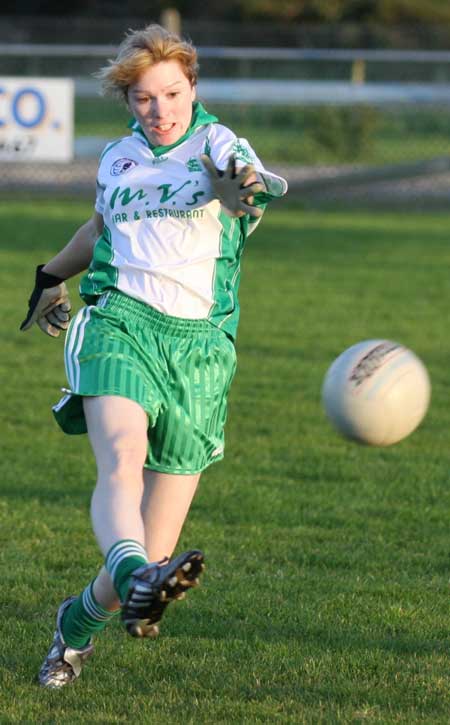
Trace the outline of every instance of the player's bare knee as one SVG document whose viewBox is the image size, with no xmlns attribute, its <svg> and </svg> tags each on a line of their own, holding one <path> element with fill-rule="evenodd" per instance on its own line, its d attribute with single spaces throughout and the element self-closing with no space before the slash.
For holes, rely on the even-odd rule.
<svg viewBox="0 0 450 725">
<path fill-rule="evenodd" d="M 137 478 L 142 479 L 142 472 L 147 452 L 147 443 L 127 438 L 126 440 L 118 439 L 111 441 L 104 455 L 100 454 L 97 458 L 97 468 L 100 477 L 107 475 L 110 478 L 117 481 Z"/>
</svg>

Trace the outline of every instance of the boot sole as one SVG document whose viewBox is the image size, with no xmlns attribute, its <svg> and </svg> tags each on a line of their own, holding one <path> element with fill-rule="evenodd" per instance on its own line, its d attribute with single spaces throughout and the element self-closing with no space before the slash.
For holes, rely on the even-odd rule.
<svg viewBox="0 0 450 725">
<path fill-rule="evenodd" d="M 129 634 L 137 638 L 154 638 L 158 636 L 159 632 L 158 624 L 162 617 L 167 606 L 170 602 L 183 599 L 187 591 L 199 585 L 199 576 L 204 571 L 203 554 L 199 551 L 191 551 L 176 557 L 167 567 L 167 572 L 155 591 L 152 599 L 146 606 L 142 617 L 127 617 L 124 611 L 122 619 Z"/>
</svg>

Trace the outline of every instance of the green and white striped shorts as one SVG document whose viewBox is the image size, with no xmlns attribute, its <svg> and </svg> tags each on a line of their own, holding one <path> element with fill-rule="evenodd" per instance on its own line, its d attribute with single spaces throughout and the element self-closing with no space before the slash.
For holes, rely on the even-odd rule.
<svg viewBox="0 0 450 725">
<path fill-rule="evenodd" d="M 224 456 L 224 427 L 227 411 L 227 396 L 236 368 L 235 346 L 224 332 L 205 320 L 188 320 L 164 315 L 145 304 L 115 290 L 101 296 L 97 305 L 83 307 L 73 319 L 67 333 L 65 348 L 65 365 L 70 391 L 52 408 L 57 421 L 65 433 L 78 434 L 87 432 L 82 403 L 82 396 L 120 395 L 135 400 L 147 413 L 149 418 L 147 468 L 163 472 L 185 474 L 197 473 Z"/>
</svg>

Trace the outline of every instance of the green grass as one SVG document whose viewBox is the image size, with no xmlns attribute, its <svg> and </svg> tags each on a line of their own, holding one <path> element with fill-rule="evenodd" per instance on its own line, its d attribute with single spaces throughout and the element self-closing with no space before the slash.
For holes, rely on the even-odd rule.
<svg viewBox="0 0 450 725">
<path fill-rule="evenodd" d="M 448 515 L 450 504 L 447 322 L 450 297 L 448 228 L 450 215 L 376 214 L 304 211 L 280 204 L 272 209 L 249 242 L 244 260 L 241 299 L 243 310 L 238 345 L 238 373 L 231 393 L 226 459 L 205 473 L 179 546 L 204 548 L 209 563 L 202 587 L 167 611 L 159 641 L 146 643 L 128 639 L 116 622 L 98 641 L 97 652 L 74 687 L 58 692 L 41 691 L 33 681 L 51 637 L 56 607 L 64 596 L 80 591 L 102 561 L 90 530 L 88 510 L 96 470 L 85 437 L 63 437 L 49 411 L 63 384 L 62 342 L 46 338 L 36 329 L 26 334 L 18 333 L 36 264 L 47 259 L 91 212 L 84 203 L 4 204 L 0 211 L 3 245 L 0 253 L 2 374 L 5 389 L 0 410 L 3 452 L 0 462 L 0 542 L 1 574 L 0 723 L 312 723 L 447 723 L 450 704 Z M 352 343 L 370 337 L 394 338 L 413 348 L 428 365 L 433 385 L 432 406 L 422 426 L 405 441 L 389 449 L 370 449 L 342 440 L 328 425 L 319 403 L 323 374 L 336 355 Z"/>
<path fill-rule="evenodd" d="M 306 164 L 311 165 L 346 163 L 378 164 L 411 162 L 449 154 L 450 116 L 445 108 L 414 107 L 378 109 L 364 106 L 347 108 L 321 106 L 300 108 L 284 107 L 208 104 L 208 110 L 218 115 L 222 123 L 231 127 L 238 135 L 248 138 L 257 152 L 266 162 Z M 114 101 L 99 98 L 86 100 L 78 99 L 75 110 L 75 136 L 95 136 L 114 138 L 125 134 L 129 115 L 125 108 Z"/>
</svg>

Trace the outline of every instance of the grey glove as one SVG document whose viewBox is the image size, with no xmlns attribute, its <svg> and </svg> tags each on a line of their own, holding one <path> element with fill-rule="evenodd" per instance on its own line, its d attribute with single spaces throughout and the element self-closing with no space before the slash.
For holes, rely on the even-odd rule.
<svg viewBox="0 0 450 725">
<path fill-rule="evenodd" d="M 252 205 L 249 198 L 255 194 L 264 190 L 264 186 L 258 182 L 253 182 L 246 186 L 245 183 L 255 172 L 253 165 L 247 165 L 236 171 L 236 159 L 234 155 L 230 156 L 225 171 L 220 171 L 214 164 L 208 155 L 203 154 L 200 158 L 208 173 L 215 195 L 219 200 L 225 209 L 235 216 L 241 213 L 249 214 L 254 217 L 258 217 L 263 214 L 263 210 Z"/>
<path fill-rule="evenodd" d="M 43 265 L 39 265 L 36 270 L 35 286 L 28 302 L 28 313 L 20 327 L 20 331 L 26 331 L 36 322 L 42 331 L 53 337 L 58 337 L 61 331 L 69 327 L 71 306 L 66 285 L 61 278 L 42 271 Z"/>
</svg>

